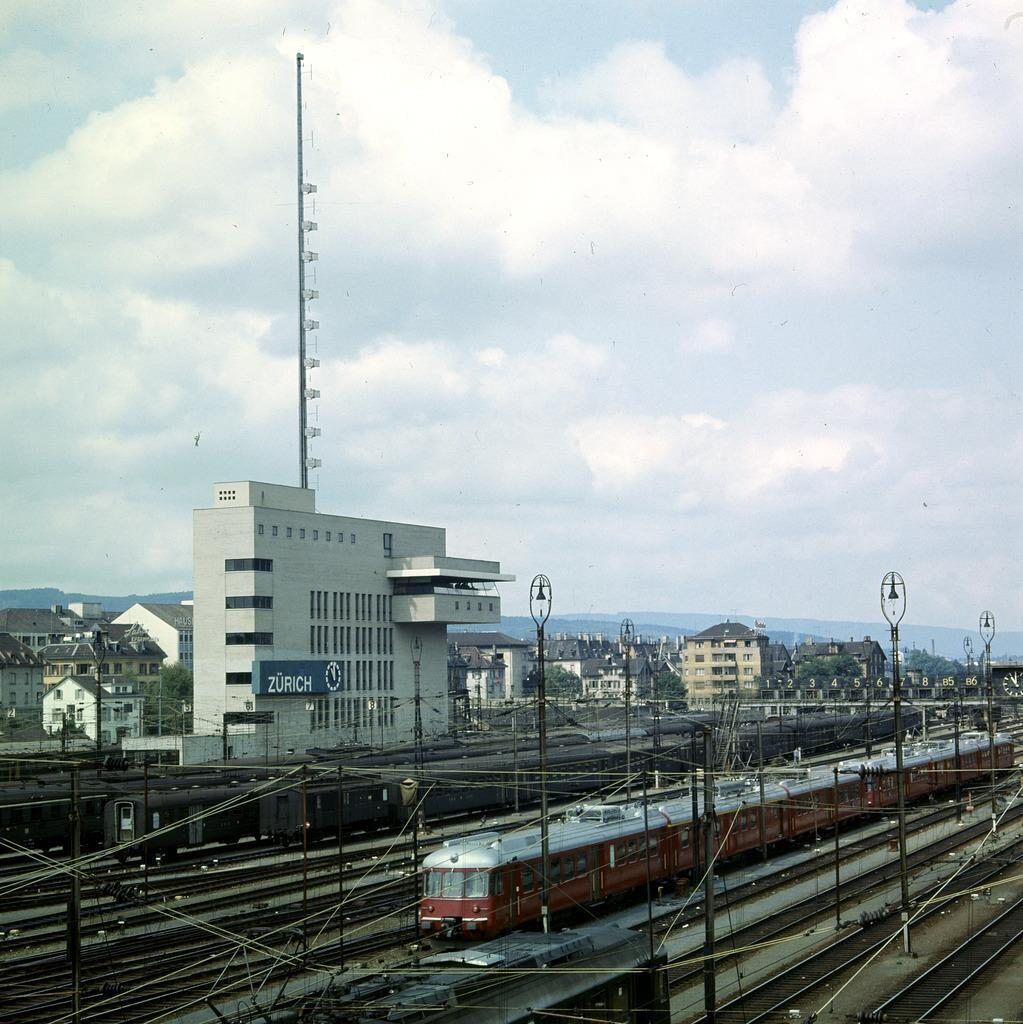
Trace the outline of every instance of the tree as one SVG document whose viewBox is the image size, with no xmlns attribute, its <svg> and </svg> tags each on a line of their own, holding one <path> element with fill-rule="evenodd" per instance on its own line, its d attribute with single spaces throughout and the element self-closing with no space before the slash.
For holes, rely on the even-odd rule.
<svg viewBox="0 0 1023 1024">
<path fill-rule="evenodd" d="M 687 690 L 680 676 L 666 668 L 662 668 L 656 675 L 653 681 L 653 694 L 658 701 L 663 701 L 667 707 L 684 707 L 687 694 Z"/>
<path fill-rule="evenodd" d="M 560 665 L 545 666 L 545 679 L 546 693 L 548 697 L 577 696 L 581 695 L 581 680 L 579 676 Z"/>
<path fill-rule="evenodd" d="M 964 667 L 960 662 L 948 659 L 941 656 L 933 655 L 923 650 L 912 650 L 905 659 L 905 670 L 918 672 L 923 676 L 933 679 L 938 677 L 953 676 L 963 673 Z"/>
<path fill-rule="evenodd" d="M 818 688 L 830 687 L 832 679 L 837 679 L 840 685 L 855 685 L 862 681 L 862 672 L 859 664 L 853 655 L 844 654 L 842 655 L 816 656 L 802 659 L 796 663 L 796 680 L 800 687 L 806 687 L 812 679 Z"/>
<path fill-rule="evenodd" d="M 191 702 L 193 693 L 193 674 L 180 663 L 161 666 L 159 680 L 151 679 L 141 680 L 145 697 L 145 717 L 146 731 L 152 734 L 181 734 L 184 719 L 183 704 Z"/>
</svg>

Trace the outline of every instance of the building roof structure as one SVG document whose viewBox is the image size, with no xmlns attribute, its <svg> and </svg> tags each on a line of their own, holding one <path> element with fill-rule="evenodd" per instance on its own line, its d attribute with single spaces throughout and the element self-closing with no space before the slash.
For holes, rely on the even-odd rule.
<svg viewBox="0 0 1023 1024">
<path fill-rule="evenodd" d="M 42 666 L 43 662 L 41 657 L 29 647 L 11 634 L 6 632 L 0 632 L 0 668 L 8 668 L 23 667 L 30 668 Z"/>
</svg>

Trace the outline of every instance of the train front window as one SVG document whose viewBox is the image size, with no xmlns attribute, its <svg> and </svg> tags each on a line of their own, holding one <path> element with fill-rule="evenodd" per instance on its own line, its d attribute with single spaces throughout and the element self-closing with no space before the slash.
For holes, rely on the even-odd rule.
<svg viewBox="0 0 1023 1024">
<path fill-rule="evenodd" d="M 442 898 L 461 898 L 463 894 L 463 882 L 464 876 L 462 872 L 448 871 L 434 871 L 427 872 L 425 883 L 425 895 Z"/>
<path fill-rule="evenodd" d="M 488 896 L 488 875 L 481 872 L 473 872 L 465 875 L 464 895 L 468 898 L 476 898 Z"/>
</svg>

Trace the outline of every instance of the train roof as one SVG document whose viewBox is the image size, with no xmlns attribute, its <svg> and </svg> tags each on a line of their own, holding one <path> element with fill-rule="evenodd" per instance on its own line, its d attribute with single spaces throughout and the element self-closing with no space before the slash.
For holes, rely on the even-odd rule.
<svg viewBox="0 0 1023 1024">
<path fill-rule="evenodd" d="M 445 841 L 441 848 L 428 855 L 423 861 L 424 869 L 450 868 L 488 870 L 503 864 L 521 860 L 531 860 L 541 856 L 541 831 L 538 826 L 503 834 L 493 831 Z M 622 805 L 582 805 L 566 820 L 551 823 L 548 831 L 549 849 L 552 855 L 592 842 L 605 841 L 640 835 L 644 832 L 643 809 L 638 804 Z M 647 809 L 647 828 L 660 828 L 666 821 L 658 809 L 651 807 Z"/>
<path fill-rule="evenodd" d="M 954 741 L 943 739 L 935 741 L 918 741 L 905 743 L 903 749 L 903 767 L 919 766 L 939 759 L 954 757 L 955 749 Z M 839 763 L 839 772 L 846 774 L 870 770 L 890 772 L 896 770 L 896 755 L 894 747 L 889 747 L 877 757 L 845 760 Z M 989 743 L 988 733 L 971 731 L 960 734 L 959 742 L 960 754 L 987 750 Z M 1014 744 L 1013 736 L 1005 733 L 998 733 L 993 737 L 996 745 Z"/>
</svg>

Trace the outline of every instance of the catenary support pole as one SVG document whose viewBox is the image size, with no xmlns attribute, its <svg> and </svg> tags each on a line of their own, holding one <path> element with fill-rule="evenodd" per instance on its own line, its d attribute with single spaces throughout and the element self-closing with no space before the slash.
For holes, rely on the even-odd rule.
<svg viewBox="0 0 1023 1024">
<path fill-rule="evenodd" d="M 703 841 L 705 867 L 704 882 L 704 912 L 705 940 L 703 950 L 703 971 L 705 1016 L 707 1024 L 716 1024 L 715 905 L 714 878 L 716 827 L 714 808 L 713 737 L 709 731 L 704 731 L 704 796 Z"/>
<path fill-rule="evenodd" d="M 81 856 L 80 770 L 76 765 L 71 771 L 71 804 L 69 812 L 70 885 L 67 913 L 67 954 L 71 968 L 72 1004 L 72 1024 L 80 1024 L 81 1018 L 81 880 L 79 863 Z"/>
</svg>

